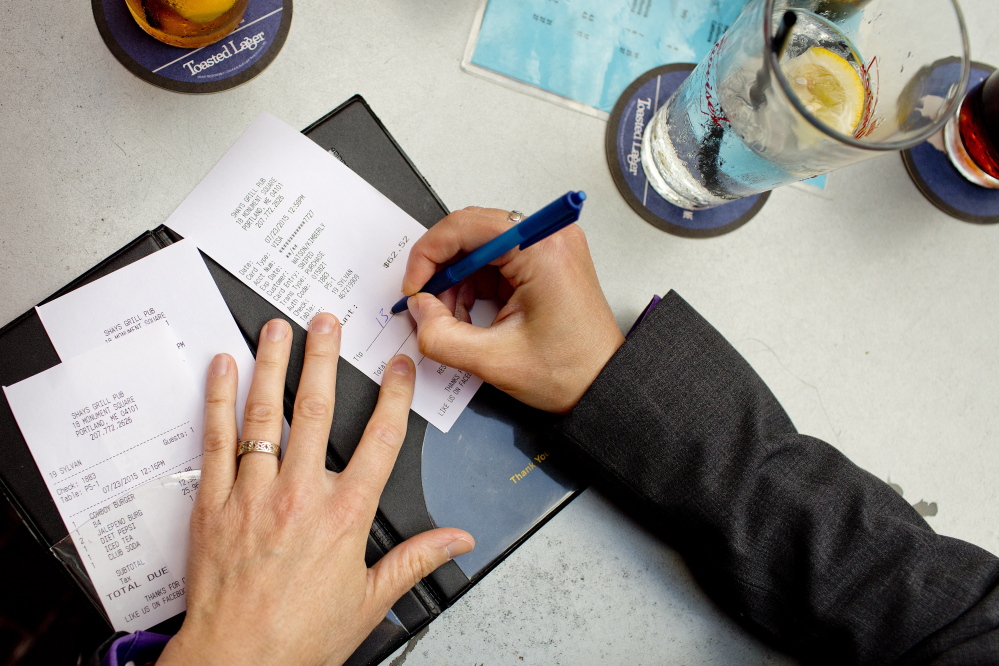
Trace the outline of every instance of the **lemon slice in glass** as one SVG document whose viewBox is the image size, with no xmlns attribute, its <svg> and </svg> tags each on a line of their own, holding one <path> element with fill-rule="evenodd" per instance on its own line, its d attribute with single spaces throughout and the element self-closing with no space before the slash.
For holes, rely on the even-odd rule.
<svg viewBox="0 0 999 666">
<path fill-rule="evenodd" d="M 228 10 L 235 4 L 235 0 L 174 0 L 168 3 L 184 18 L 195 23 L 204 24 L 216 19 Z"/>
<path fill-rule="evenodd" d="M 866 100 L 864 85 L 857 70 L 843 57 L 825 48 L 814 46 L 801 54 L 782 63 L 782 67 L 793 91 L 806 109 L 822 122 L 841 133 L 852 137 L 862 118 Z"/>
</svg>

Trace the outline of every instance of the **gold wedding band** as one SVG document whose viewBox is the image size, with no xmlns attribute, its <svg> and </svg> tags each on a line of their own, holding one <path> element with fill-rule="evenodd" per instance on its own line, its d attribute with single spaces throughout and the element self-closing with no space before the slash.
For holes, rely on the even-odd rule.
<svg viewBox="0 0 999 666">
<path fill-rule="evenodd" d="M 524 219 L 525 215 L 518 211 L 510 211 L 508 217 L 508 221 L 514 223 L 518 223 Z"/>
<path fill-rule="evenodd" d="M 237 459 L 245 453 L 256 452 L 271 453 L 280 458 L 281 449 L 280 445 L 275 444 L 271 442 L 262 440 L 240 440 L 238 444 L 237 453 Z"/>
</svg>

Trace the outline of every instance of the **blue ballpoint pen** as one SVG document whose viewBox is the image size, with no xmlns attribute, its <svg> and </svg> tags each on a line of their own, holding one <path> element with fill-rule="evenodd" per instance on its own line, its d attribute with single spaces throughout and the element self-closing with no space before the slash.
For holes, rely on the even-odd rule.
<svg viewBox="0 0 999 666">
<path fill-rule="evenodd" d="M 510 229 L 470 253 L 459 261 L 440 270 L 428 281 L 420 291 L 437 295 L 458 284 L 465 278 L 517 246 L 522 250 L 554 233 L 577 220 L 586 196 L 583 191 L 570 192 L 549 204 Z M 408 297 L 402 297 L 391 309 L 391 314 L 397 314 L 408 309 Z"/>
</svg>

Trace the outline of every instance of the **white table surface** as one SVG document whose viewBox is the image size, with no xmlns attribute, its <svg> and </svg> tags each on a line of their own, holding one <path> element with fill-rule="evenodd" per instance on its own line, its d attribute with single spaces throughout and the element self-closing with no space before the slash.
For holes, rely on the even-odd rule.
<svg viewBox="0 0 999 666">
<path fill-rule="evenodd" d="M 262 109 L 303 128 L 355 93 L 361 93 L 451 210 L 473 204 L 532 211 L 568 189 L 584 189 L 589 196 L 582 220 L 605 291 L 622 328 L 626 329 L 653 295 L 674 288 L 730 339 L 768 383 L 802 432 L 827 440 L 869 471 L 902 487 L 906 500 L 937 503 L 930 526 L 998 553 L 999 403 L 999 298 L 999 227 L 972 225 L 946 217 L 921 197 L 896 153 L 835 173 L 830 200 L 791 187 L 776 191 L 756 219 L 719 239 L 691 240 L 668 235 L 645 223 L 621 198 L 611 180 L 604 156 L 605 123 L 460 71 L 478 0 L 332 2 L 296 0 L 290 34 L 282 52 L 265 72 L 237 89 L 198 97 L 165 91 L 139 80 L 117 62 L 100 39 L 88 2 L 0 0 L 0 206 L 0 323 L 9 321 L 142 232 L 162 223 Z M 780 663 L 787 661 L 750 638 L 707 600 L 675 553 L 658 543 L 595 491 L 589 489 L 393 659 L 398 664 Z M 999 64 L 999 13 L 992 0 L 963 0 L 975 60 Z"/>
</svg>

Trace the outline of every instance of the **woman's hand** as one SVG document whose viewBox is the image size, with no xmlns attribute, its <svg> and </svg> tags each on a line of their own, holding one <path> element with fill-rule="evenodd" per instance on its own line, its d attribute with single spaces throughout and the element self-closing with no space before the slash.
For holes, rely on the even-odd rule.
<svg viewBox="0 0 999 666">
<path fill-rule="evenodd" d="M 207 383 L 205 446 L 201 483 L 192 516 L 187 575 L 187 616 L 179 633 L 168 644 L 159 663 L 214 664 L 338 664 L 344 661 L 386 614 L 394 602 L 422 578 L 453 557 L 471 551 L 474 542 L 468 533 L 455 529 L 435 529 L 404 541 L 368 570 L 364 560 L 366 539 L 383 489 L 404 438 L 414 387 L 415 368 L 408 356 L 396 356 L 389 364 L 374 412 L 349 464 L 339 475 L 326 470 L 324 464 L 333 411 L 341 326 L 331 314 L 318 314 L 311 323 L 289 439 L 282 460 L 269 453 L 249 452 L 236 461 L 237 431 L 235 420 L 236 365 L 228 355 L 219 355 L 212 362 Z M 245 410 L 241 438 L 281 442 L 285 376 L 293 336 L 288 323 L 273 319 L 261 332 L 254 375 Z"/>
<path fill-rule="evenodd" d="M 409 299 L 408 306 L 418 325 L 420 352 L 438 362 L 469 371 L 525 403 L 551 412 L 565 413 L 571 410 L 624 340 L 602 292 L 582 230 L 575 223 L 523 251 L 515 248 L 440 297 L 420 293 Z M 415 294 L 439 268 L 501 234 L 513 225 L 506 210 L 469 208 L 449 214 L 416 242 L 411 250 L 402 289 L 404 294 Z M 505 303 L 490 328 L 480 328 L 469 324 L 468 311 L 476 298 L 498 298 Z"/>
</svg>

